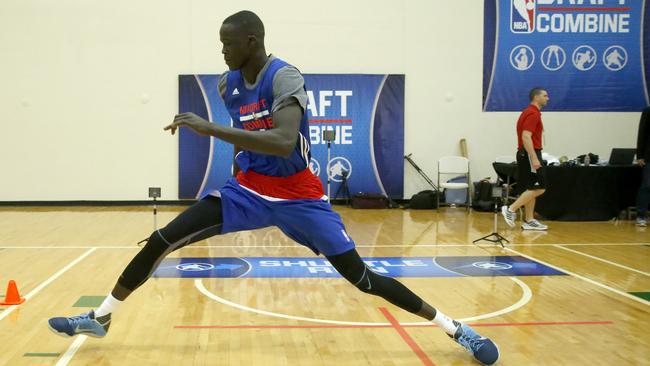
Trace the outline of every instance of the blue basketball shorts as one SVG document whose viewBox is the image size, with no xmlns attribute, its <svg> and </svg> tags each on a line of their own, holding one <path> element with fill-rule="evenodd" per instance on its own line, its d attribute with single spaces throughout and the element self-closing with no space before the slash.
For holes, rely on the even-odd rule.
<svg viewBox="0 0 650 366">
<path fill-rule="evenodd" d="M 353 249 L 356 245 L 348 235 L 339 215 L 333 211 L 329 202 L 318 199 L 293 199 L 289 200 L 265 198 L 242 186 L 235 179 L 231 179 L 218 192 L 221 199 L 223 217 L 222 234 L 240 231 L 257 229 L 272 226 L 276 226 L 291 239 L 309 248 L 317 254 L 321 253 L 327 256 L 337 255 Z"/>
</svg>

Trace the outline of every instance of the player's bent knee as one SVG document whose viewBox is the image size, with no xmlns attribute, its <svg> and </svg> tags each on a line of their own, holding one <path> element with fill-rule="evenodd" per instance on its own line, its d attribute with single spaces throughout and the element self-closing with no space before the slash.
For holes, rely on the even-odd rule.
<svg viewBox="0 0 650 366">
<path fill-rule="evenodd" d="M 367 293 L 371 290 L 371 286 L 369 284 L 372 282 L 371 277 L 374 273 L 363 264 L 359 266 L 346 266 L 342 268 L 337 268 L 340 274 L 349 282 L 360 290 Z"/>
<path fill-rule="evenodd" d="M 379 275 L 375 273 L 369 268 L 365 264 L 359 256 L 356 250 L 351 250 L 340 255 L 327 257 L 339 273 L 349 282 L 363 292 L 378 296 L 383 296 L 382 290 L 390 286 L 389 281 L 394 280 L 390 278 Z"/>
<path fill-rule="evenodd" d="M 382 281 L 383 277 L 373 272 L 368 268 L 364 266 L 364 270 L 360 278 L 354 285 L 356 287 L 362 292 L 367 293 L 374 295 L 379 295 L 376 290 L 378 289 L 377 284 Z"/>
<path fill-rule="evenodd" d="M 119 284 L 132 291 L 136 289 L 146 281 L 162 258 L 168 253 L 170 248 L 166 241 L 158 231 L 154 231 L 148 239 L 146 244 L 127 266 L 118 280 Z"/>
<path fill-rule="evenodd" d="M 169 243 L 157 229 L 150 236 L 146 244 L 141 251 L 141 253 L 145 252 L 151 256 L 156 258 L 162 254 L 169 249 Z"/>
</svg>

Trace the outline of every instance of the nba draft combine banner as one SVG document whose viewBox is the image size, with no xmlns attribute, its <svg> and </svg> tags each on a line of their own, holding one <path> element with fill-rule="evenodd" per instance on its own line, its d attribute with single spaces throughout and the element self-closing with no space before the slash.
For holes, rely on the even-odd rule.
<svg viewBox="0 0 650 366">
<path fill-rule="evenodd" d="M 650 16 L 644 0 L 485 0 L 484 25 L 484 64 L 483 101 L 484 111 L 519 111 L 528 104 L 527 93 L 532 87 L 538 86 L 547 89 L 551 100 L 546 110 L 565 111 L 640 111 L 650 103 L 648 89 L 650 73 Z"/>
<path fill-rule="evenodd" d="M 383 193 L 394 198 L 403 198 L 404 102 L 404 75 L 310 74 L 304 76 L 309 100 L 307 109 L 312 150 L 310 168 L 321 180 L 325 188 L 328 174 L 331 178 L 331 198 L 344 198 L 342 184 L 346 178 L 351 193 L 358 192 Z M 202 137 L 187 129 L 181 129 L 179 140 L 179 199 L 199 198 L 211 191 L 219 188 L 232 176 L 233 146 L 217 139 Z M 224 125 L 231 125 L 231 119 L 218 92 L 219 75 L 179 75 L 179 113 L 192 112 L 207 120 Z M 327 161 L 327 142 L 322 139 L 324 130 L 335 130 L 336 138 L 331 145 L 331 161 Z"/>
</svg>

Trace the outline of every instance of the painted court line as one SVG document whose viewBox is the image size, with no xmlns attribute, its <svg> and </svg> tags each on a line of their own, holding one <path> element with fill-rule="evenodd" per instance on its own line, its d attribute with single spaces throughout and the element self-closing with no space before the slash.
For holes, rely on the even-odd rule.
<svg viewBox="0 0 650 366">
<path fill-rule="evenodd" d="M 639 270 L 611 261 L 592 255 L 571 249 L 565 247 L 561 245 L 555 245 L 555 247 L 577 254 L 596 260 L 630 271 L 641 274 L 646 276 L 650 276 L 650 273 Z"/>
<path fill-rule="evenodd" d="M 392 325 L 387 325 L 378 323 L 374 325 L 178 325 L 173 327 L 176 329 L 353 329 L 376 328 L 392 328 Z M 538 326 L 573 326 L 606 325 L 612 325 L 613 321 L 576 321 L 572 322 L 531 322 L 509 323 L 475 323 L 467 324 L 473 327 L 515 327 Z M 402 328 L 420 328 L 437 327 L 434 323 L 424 324 L 401 323 Z"/>
<path fill-rule="evenodd" d="M 33 352 L 23 353 L 23 357 L 59 357 L 60 355 L 59 353 L 55 353 Z"/>
<path fill-rule="evenodd" d="M 55 280 L 60 276 L 89 255 L 96 250 L 96 248 L 92 248 L 82 254 L 60 270 L 46 280 L 23 297 L 28 300 L 34 296 L 44 288 Z M 0 314 L 0 321 L 7 316 L 16 309 L 19 305 L 12 305 Z"/>
<path fill-rule="evenodd" d="M 405 329 L 396 319 L 386 308 L 380 307 L 379 310 L 386 318 L 390 322 L 392 326 L 409 346 L 422 362 L 423 365 L 430 366 L 436 366 L 429 358 L 426 354 L 419 346 L 411 337 Z"/>
<path fill-rule="evenodd" d="M 325 319 L 313 318 L 297 316 L 267 311 L 250 307 L 227 300 L 207 290 L 203 284 L 202 279 L 199 278 L 194 281 L 195 286 L 202 294 L 215 301 L 220 303 L 240 310 L 278 318 L 326 324 L 364 326 L 381 325 L 388 326 L 388 323 L 360 322 L 355 322 Z M 522 281 L 514 277 L 508 277 L 522 288 L 522 296 L 517 302 L 505 308 L 496 311 L 467 318 L 456 319 L 466 323 L 498 316 L 506 314 L 515 311 L 528 303 L 532 297 L 532 292 L 528 286 Z M 414 323 L 404 323 L 401 325 L 429 325 L 431 322 L 416 322 Z"/>
<path fill-rule="evenodd" d="M 629 294 L 625 292 L 611 287 L 601 283 L 567 270 L 536 258 L 522 253 L 506 246 L 505 250 L 506 250 L 539 263 L 563 272 L 577 278 L 622 296 L 640 303 L 646 305 L 650 306 L 650 302 L 635 296 Z"/>
<path fill-rule="evenodd" d="M 58 361 L 55 366 L 63 366 L 67 365 L 74 355 L 85 341 L 88 337 L 84 335 L 79 335 L 75 340 L 70 346 L 62 357 Z"/>
</svg>

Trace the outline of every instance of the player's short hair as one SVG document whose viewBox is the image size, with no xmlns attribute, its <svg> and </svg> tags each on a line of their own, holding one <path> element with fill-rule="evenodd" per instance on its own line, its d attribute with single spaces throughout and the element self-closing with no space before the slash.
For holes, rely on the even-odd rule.
<svg viewBox="0 0 650 366">
<path fill-rule="evenodd" d="M 223 22 L 223 24 L 232 24 L 238 27 L 243 31 L 247 32 L 247 34 L 254 35 L 263 38 L 265 33 L 264 25 L 262 21 L 253 11 L 244 10 L 236 13 L 226 18 Z"/>
<path fill-rule="evenodd" d="M 535 87 L 531 89 L 529 93 L 529 100 L 532 101 L 535 97 L 536 96 L 540 94 L 544 91 L 547 91 L 543 88 L 539 87 Z"/>
</svg>

